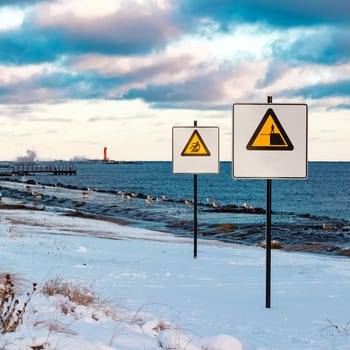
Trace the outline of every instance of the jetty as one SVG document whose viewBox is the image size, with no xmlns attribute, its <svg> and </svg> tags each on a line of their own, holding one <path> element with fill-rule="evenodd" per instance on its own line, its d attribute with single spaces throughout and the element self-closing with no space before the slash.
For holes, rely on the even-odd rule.
<svg viewBox="0 0 350 350">
<path fill-rule="evenodd" d="M 28 176 L 40 174 L 55 175 L 76 175 L 77 171 L 75 165 L 71 163 L 65 164 L 57 164 L 51 163 L 47 164 L 23 163 L 21 164 L 16 164 L 0 165 L 0 177 L 19 176 Z"/>
</svg>

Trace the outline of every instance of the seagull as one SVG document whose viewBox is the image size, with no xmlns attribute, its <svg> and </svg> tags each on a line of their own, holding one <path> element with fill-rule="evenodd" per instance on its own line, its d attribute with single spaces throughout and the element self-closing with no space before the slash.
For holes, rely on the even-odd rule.
<svg viewBox="0 0 350 350">
<path fill-rule="evenodd" d="M 37 199 L 42 199 L 43 195 L 40 193 L 36 192 L 32 192 L 32 195 Z"/>
<path fill-rule="evenodd" d="M 153 202 L 153 198 L 151 196 L 147 196 L 146 201 L 147 204 L 152 204 Z"/>
<path fill-rule="evenodd" d="M 216 208 L 220 207 L 220 203 L 217 201 L 212 201 L 208 196 L 207 201 L 207 203 L 211 205 Z"/>
<path fill-rule="evenodd" d="M 253 209 L 253 206 L 244 202 L 241 206 L 242 208 L 249 209 Z"/>
</svg>

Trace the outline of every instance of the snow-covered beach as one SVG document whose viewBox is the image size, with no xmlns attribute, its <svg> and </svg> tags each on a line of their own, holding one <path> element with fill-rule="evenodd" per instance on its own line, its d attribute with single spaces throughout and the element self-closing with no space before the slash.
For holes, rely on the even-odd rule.
<svg viewBox="0 0 350 350">
<path fill-rule="evenodd" d="M 116 349 L 120 350 L 163 349 L 190 350 L 278 350 L 311 349 L 324 350 L 335 349 L 344 350 L 350 348 L 350 334 L 348 302 L 350 287 L 350 258 L 278 251 L 272 251 L 272 294 L 271 309 L 265 309 L 265 251 L 261 248 L 203 240 L 199 240 L 198 258 L 193 260 L 193 240 L 164 233 L 131 227 L 110 222 L 64 216 L 58 213 L 23 210 L 1 210 L 0 242 L 1 248 L 1 272 L 14 274 L 27 282 L 23 288 L 29 290 L 33 281 L 39 285 L 30 302 L 21 325 L 16 332 L 0 335 L 0 349 L 70 349 L 99 350 Z M 105 301 L 101 304 L 86 306 L 76 305 L 66 314 L 58 306 L 63 296 L 45 296 L 40 291 L 45 282 L 56 278 L 90 288 Z"/>
</svg>

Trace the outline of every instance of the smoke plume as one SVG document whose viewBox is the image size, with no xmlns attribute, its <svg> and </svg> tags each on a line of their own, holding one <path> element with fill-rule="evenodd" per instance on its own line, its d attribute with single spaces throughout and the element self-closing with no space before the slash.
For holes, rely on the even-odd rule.
<svg viewBox="0 0 350 350">
<path fill-rule="evenodd" d="M 21 162 L 32 162 L 36 161 L 37 157 L 36 152 L 33 150 L 27 150 L 26 153 L 27 153 L 26 155 L 17 157 L 16 161 Z"/>
</svg>

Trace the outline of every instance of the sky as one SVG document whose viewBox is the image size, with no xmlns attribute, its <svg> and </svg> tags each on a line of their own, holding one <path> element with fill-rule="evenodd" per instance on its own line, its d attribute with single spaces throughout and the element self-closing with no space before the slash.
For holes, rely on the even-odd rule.
<svg viewBox="0 0 350 350">
<path fill-rule="evenodd" d="M 220 130 L 220 160 L 232 160 L 232 104 L 237 103 L 265 103 L 270 95 L 275 103 L 306 103 L 308 107 L 308 160 L 349 160 L 350 102 L 350 2 L 346 0 L 285 0 L 131 0 L 0 0 L 0 139 L 3 146 L 0 150 L 0 160 L 15 160 L 33 151 L 38 160 L 75 159 L 79 158 L 102 159 L 104 146 L 108 148 L 108 158 L 118 160 L 172 160 L 172 126 L 192 126 L 195 119 L 199 126 L 218 126 Z"/>
</svg>

